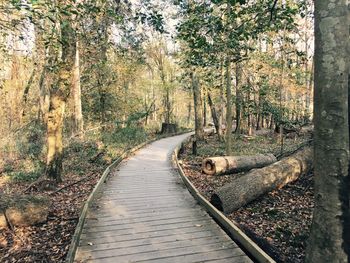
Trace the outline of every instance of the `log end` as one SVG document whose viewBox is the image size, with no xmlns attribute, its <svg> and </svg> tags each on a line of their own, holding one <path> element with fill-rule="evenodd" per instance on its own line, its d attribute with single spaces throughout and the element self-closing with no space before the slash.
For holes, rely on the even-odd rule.
<svg viewBox="0 0 350 263">
<path fill-rule="evenodd" d="M 210 203 L 220 211 L 222 212 L 224 211 L 223 204 L 220 198 L 217 194 L 214 193 L 211 197 Z"/>
<path fill-rule="evenodd" d="M 204 159 L 202 163 L 202 170 L 205 174 L 210 175 L 214 175 L 216 172 L 216 167 L 215 163 L 212 159 L 208 158 L 206 159 Z"/>
</svg>

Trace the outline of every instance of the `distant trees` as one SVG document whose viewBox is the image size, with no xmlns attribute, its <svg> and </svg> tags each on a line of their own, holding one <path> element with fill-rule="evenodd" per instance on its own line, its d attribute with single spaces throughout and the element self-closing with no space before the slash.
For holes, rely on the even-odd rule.
<svg viewBox="0 0 350 263">
<path fill-rule="evenodd" d="M 3 122 L 0 126 L 0 132 L 4 135 L 0 144 L 0 154 L 5 153 L 10 148 L 15 156 L 17 144 L 36 138 L 37 147 L 28 157 L 34 162 L 33 167 L 40 167 L 37 174 L 45 175 L 52 181 L 61 181 L 63 172 L 64 149 L 75 137 L 86 134 L 90 130 L 97 131 L 103 139 L 106 133 L 110 134 L 124 128 L 137 127 L 137 129 L 159 129 L 160 115 L 164 116 L 164 120 L 181 122 L 180 114 L 186 114 L 183 119 L 187 120 L 187 109 L 183 110 L 177 105 L 184 100 L 187 105 L 187 91 L 176 90 L 178 72 L 174 60 L 174 54 L 163 53 L 165 61 L 162 69 L 151 63 L 151 54 L 146 52 L 149 35 L 140 29 L 147 27 L 148 32 L 155 30 L 164 31 L 162 17 L 159 12 L 159 8 L 148 1 L 131 2 L 127 1 L 95 1 L 91 0 L 75 1 L 0 1 L 0 99 L 1 103 L 0 116 Z M 34 133 L 27 138 L 20 138 L 20 132 L 27 129 Z M 152 82 L 148 77 L 152 70 Z"/>
<path fill-rule="evenodd" d="M 226 94 L 226 111 L 216 105 L 220 110 L 215 113 L 221 115 L 225 113 L 225 118 L 218 116 L 219 120 L 226 119 L 226 153 L 230 154 L 230 144 L 233 130 L 238 135 L 242 133 L 251 133 L 254 129 L 269 126 L 273 128 L 302 121 L 304 112 L 299 89 L 307 78 L 303 62 L 305 60 L 303 51 L 299 51 L 297 44 L 298 34 L 296 20 L 302 20 L 306 16 L 304 3 L 297 1 L 280 2 L 275 1 L 232 1 L 177 1 L 180 8 L 182 19 L 178 26 L 178 36 L 181 46 L 181 61 L 187 75 L 189 70 L 196 70 L 202 87 L 210 87 L 211 93 L 215 88 L 221 91 L 215 96 L 211 96 L 212 101 L 223 101 L 224 89 Z M 288 47 L 288 56 L 282 56 L 282 52 Z M 286 83 L 289 83 L 288 89 L 284 88 Z M 212 108 L 216 108 L 213 102 Z"/>
<path fill-rule="evenodd" d="M 163 104 L 162 102 L 163 119 L 165 124 L 169 124 L 173 122 L 174 107 L 173 102 L 173 94 L 175 87 L 174 85 L 177 75 L 175 71 L 175 65 L 172 60 L 172 56 L 168 46 L 167 45 L 166 40 L 161 37 L 154 36 L 154 39 L 150 41 L 146 48 L 146 53 L 150 64 L 156 71 L 160 78 L 162 86 L 162 96 Z"/>
<path fill-rule="evenodd" d="M 316 0 L 315 5 L 315 83 L 314 113 L 315 132 L 314 151 L 315 181 L 315 206 L 311 231 L 311 236 L 306 256 L 306 262 L 350 262 L 350 202 L 349 195 L 350 191 L 349 162 L 349 107 L 348 103 L 349 91 L 348 83 L 349 71 L 348 43 L 349 39 L 349 24 L 348 3 L 344 0 L 334 1 Z"/>
</svg>

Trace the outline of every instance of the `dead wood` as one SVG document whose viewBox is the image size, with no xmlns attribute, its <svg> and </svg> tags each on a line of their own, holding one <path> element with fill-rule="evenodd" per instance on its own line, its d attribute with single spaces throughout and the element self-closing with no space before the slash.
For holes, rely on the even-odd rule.
<svg viewBox="0 0 350 263">
<path fill-rule="evenodd" d="M 263 155 L 262 153 L 258 155 L 250 156 L 234 156 L 212 157 L 204 159 L 202 165 L 202 169 L 205 174 L 212 175 L 217 175 L 230 174 L 239 172 L 248 171 L 254 168 L 261 168 L 267 165 L 269 165 L 277 161 L 276 157 L 272 154 Z"/>
<path fill-rule="evenodd" d="M 230 183 L 218 189 L 211 197 L 211 203 L 220 210 L 226 213 L 230 213 L 256 199 L 262 195 L 276 189 L 281 188 L 287 184 L 298 179 L 300 175 L 307 174 L 310 172 L 313 167 L 313 153 L 311 147 L 307 147 L 292 155 L 264 168 L 254 170 L 241 177 L 234 180 Z"/>
</svg>

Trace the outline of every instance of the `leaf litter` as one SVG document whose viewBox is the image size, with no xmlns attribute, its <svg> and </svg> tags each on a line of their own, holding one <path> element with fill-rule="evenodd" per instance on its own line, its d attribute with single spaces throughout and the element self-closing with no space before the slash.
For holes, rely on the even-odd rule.
<svg viewBox="0 0 350 263">
<path fill-rule="evenodd" d="M 226 216 L 237 225 L 266 252 L 278 262 L 293 263 L 300 263 L 304 261 L 305 255 L 305 251 L 311 225 L 314 202 L 314 197 L 313 174 L 309 174 L 300 177 L 297 181 L 289 184 L 281 189 L 275 190 L 263 196 L 230 214 Z M 223 143 L 219 143 L 215 137 L 207 137 L 198 147 L 198 156 L 191 155 L 191 143 L 185 145 L 184 150 L 180 158 L 185 174 L 200 192 L 208 201 L 217 188 L 229 183 L 238 176 L 244 176 L 244 173 L 234 175 L 212 176 L 205 175 L 201 170 L 201 163 L 204 157 L 224 155 L 224 147 Z M 278 143 L 272 139 L 259 137 L 255 140 L 251 140 L 248 142 L 236 138 L 233 143 L 234 153 L 236 155 L 261 153 L 278 152 Z M 286 151 L 297 148 L 305 138 L 301 138 L 300 141 L 288 140 L 285 143 Z"/>
</svg>

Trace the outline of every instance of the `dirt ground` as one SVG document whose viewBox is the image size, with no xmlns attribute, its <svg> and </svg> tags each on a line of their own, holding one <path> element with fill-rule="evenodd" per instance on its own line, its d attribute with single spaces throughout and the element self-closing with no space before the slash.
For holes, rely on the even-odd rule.
<svg viewBox="0 0 350 263">
<path fill-rule="evenodd" d="M 47 222 L 35 226 L 27 227 L 14 227 L 14 229 L 0 230 L 0 262 L 4 263 L 21 262 L 64 262 L 79 218 L 82 207 L 105 169 L 112 160 L 104 154 L 100 154 L 95 143 L 88 143 L 82 142 L 72 147 L 68 148 L 65 153 L 66 157 L 64 163 L 64 177 L 62 183 L 51 189 L 47 189 L 45 181 L 33 184 L 32 181 L 25 181 L 11 180 L 4 174 L 0 172 L 0 196 L 5 195 L 8 197 L 25 194 L 48 197 L 51 203 Z M 12 165 L 16 168 L 16 162 Z"/>
<path fill-rule="evenodd" d="M 91 171 L 82 182 L 80 176 L 76 175 L 72 175 L 56 188 L 59 189 L 65 186 L 69 187 L 57 193 L 50 191 L 44 191 L 37 189 L 35 186 L 27 192 L 31 194 L 45 196 L 50 198 L 52 203 L 49 213 L 48 219 L 46 223 L 29 227 L 14 227 L 14 229 L 0 230 L 0 262 L 64 262 L 73 235 L 77 224 L 82 206 L 88 197 L 98 180 L 102 171 L 99 167 L 95 168 L 91 164 Z M 16 183 L 8 186 L 13 194 L 22 193 L 29 185 Z M 76 182 L 80 183 L 70 186 L 68 185 Z"/>
<path fill-rule="evenodd" d="M 278 262 L 295 263 L 303 262 L 305 255 L 306 242 L 308 238 L 312 219 L 312 214 L 314 205 L 313 196 L 313 175 L 309 174 L 301 177 L 297 181 L 290 184 L 281 189 L 273 191 L 252 202 L 227 216 L 234 222 L 251 238 L 272 257 Z M 210 136 L 198 145 L 198 156 L 193 156 L 190 143 L 185 146 L 185 151 L 180 157 L 185 173 L 191 181 L 208 200 L 216 189 L 232 181 L 234 177 L 245 175 L 242 174 L 220 176 L 208 176 L 202 173 L 201 168 L 202 158 L 210 156 L 219 156 L 224 154 L 224 147 L 223 143 L 219 143 L 215 136 Z M 281 157 L 280 144 L 277 137 L 268 133 L 267 135 L 248 138 L 243 137 L 235 138 L 233 144 L 233 150 L 235 155 L 242 155 L 260 153 L 271 153 Z M 310 138 L 298 138 L 286 139 L 284 142 L 284 155 L 297 149 L 306 142 Z"/>
</svg>

